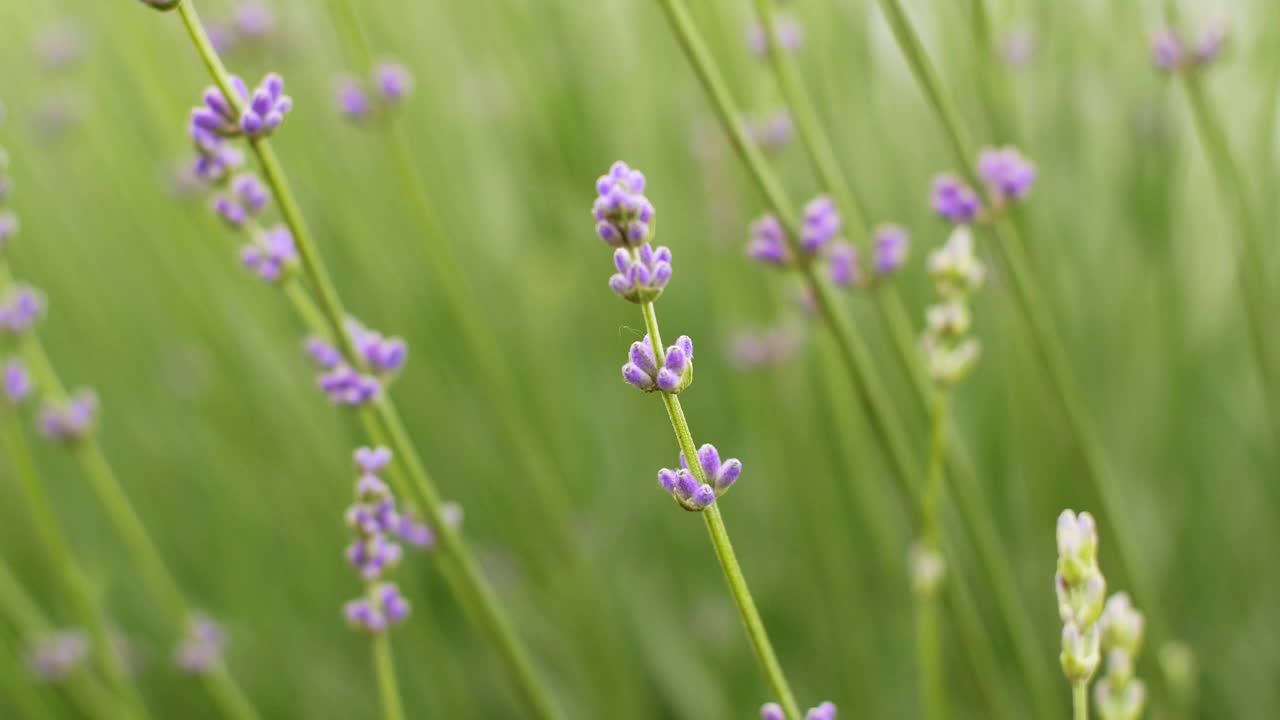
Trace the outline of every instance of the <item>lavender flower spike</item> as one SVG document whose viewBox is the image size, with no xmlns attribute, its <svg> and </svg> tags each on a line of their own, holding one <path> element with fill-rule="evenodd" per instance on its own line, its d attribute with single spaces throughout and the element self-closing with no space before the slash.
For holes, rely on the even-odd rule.
<svg viewBox="0 0 1280 720">
<path fill-rule="evenodd" d="M 840 242 L 833 245 L 827 255 L 832 282 L 839 287 L 847 289 L 861 284 L 863 280 L 856 250 L 851 244 Z"/>
<path fill-rule="evenodd" d="M 205 89 L 202 99 L 204 104 L 193 109 L 190 118 L 191 133 L 199 145 L 200 140 L 197 136 L 202 133 L 218 137 L 235 137 L 242 133 L 242 129 L 234 106 L 217 86 L 210 86 Z M 235 93 L 239 96 L 238 101 L 243 104 L 251 101 L 247 87 L 242 79 L 237 76 L 231 76 L 230 83 Z"/>
<path fill-rule="evenodd" d="M 1160 70 L 1166 72 L 1174 72 L 1180 69 L 1185 63 L 1185 53 L 1181 40 L 1172 29 L 1163 29 L 1153 37 L 1151 45 L 1151 55 L 1153 64 Z"/>
<path fill-rule="evenodd" d="M 897 271 L 906 261 L 908 254 L 910 242 L 910 237 L 905 229 L 897 225 L 882 225 L 876 229 L 873 240 L 874 250 L 874 269 L 876 274 L 882 276 L 890 275 Z"/>
<path fill-rule="evenodd" d="M 99 404 L 96 394 L 89 390 L 83 389 L 76 392 L 64 402 L 47 404 L 40 413 L 40 428 L 42 435 L 51 440 L 66 443 L 78 441 L 91 431 L 96 417 Z"/>
<path fill-rule="evenodd" d="M 736 482 L 742 471 L 742 463 L 736 458 L 729 459 L 722 462 L 717 449 L 712 444 L 704 444 L 698 451 L 698 463 L 707 482 L 713 485 L 717 492 L 717 496 L 723 494 Z M 683 453 L 680 453 L 680 463 L 682 468 L 688 469 L 688 463 Z"/>
<path fill-rule="evenodd" d="M 776 216 L 770 214 L 766 214 L 752 223 L 749 229 L 750 241 L 746 251 L 749 257 L 767 265 L 782 267 L 790 264 L 790 254 L 787 244 L 785 231 Z"/>
<path fill-rule="evenodd" d="M 44 301 L 40 293 L 28 286 L 18 286 L 11 289 L 7 296 L 0 303 L 0 334 L 22 335 L 29 331 L 42 314 L 44 307 Z"/>
<path fill-rule="evenodd" d="M 288 112 L 292 109 L 292 98 L 283 94 L 284 82 L 279 74 L 269 73 L 255 90 L 239 121 L 239 128 L 250 140 L 268 136 L 280 126 Z"/>
<path fill-rule="evenodd" d="M 806 720 L 836 720 L 837 708 L 832 702 L 825 702 L 817 707 L 810 709 L 806 715 Z"/>
<path fill-rule="evenodd" d="M 2 373 L 3 377 L 3 388 L 4 396 L 11 405 L 18 405 L 29 397 L 33 389 L 33 384 L 30 375 L 25 366 L 19 359 L 13 358 L 4 364 Z"/>
<path fill-rule="evenodd" d="M 57 632 L 39 641 L 28 653 L 27 662 L 36 679 L 46 682 L 56 682 L 62 680 L 80 667 L 88 655 L 88 643 L 82 632 L 77 629 L 71 629 Z"/>
<path fill-rule="evenodd" d="M 1019 151 L 1012 147 L 998 148 L 986 148 L 980 152 L 977 165 L 978 175 L 988 187 L 991 193 L 1005 202 L 1020 200 L 1029 192 L 1036 178 L 1036 169 Z"/>
<path fill-rule="evenodd" d="M 932 195 L 932 207 L 935 212 L 945 219 L 957 224 L 967 225 L 972 223 L 977 219 L 982 208 L 981 201 L 977 193 L 953 175 L 943 175 L 934 180 Z"/>
<path fill-rule="evenodd" d="M 241 253 L 241 258 L 244 265 L 258 274 L 263 280 L 273 283 L 281 281 L 297 264 L 298 257 L 292 236 L 287 227 L 283 225 L 279 225 L 256 234 L 254 242 L 243 246 Z"/>
<path fill-rule="evenodd" d="M 357 352 L 372 372 L 384 379 L 389 379 L 399 372 L 407 361 L 408 351 L 407 345 L 403 339 L 396 337 L 386 338 L 378 332 L 366 328 L 353 318 L 348 318 L 347 329 Z"/>
<path fill-rule="evenodd" d="M 761 720 L 786 720 L 784 712 L 779 704 L 770 702 L 763 705 L 760 710 L 760 714 Z"/>
<path fill-rule="evenodd" d="M 399 563 L 402 553 L 400 546 L 388 538 L 389 533 L 401 534 L 406 518 L 398 512 L 388 486 L 376 475 L 391 462 L 391 452 L 385 448 L 361 447 L 354 452 L 354 460 L 359 475 L 355 483 L 356 501 L 346 511 L 346 521 L 355 536 L 347 551 L 348 560 L 364 580 L 370 584 L 366 596 L 348 603 L 344 610 L 349 624 L 370 633 L 377 633 L 406 619 L 410 609 L 408 601 L 401 595 L 397 586 L 387 582 L 379 582 L 387 572 Z"/>
<path fill-rule="evenodd" d="M 216 196 L 212 205 L 216 214 L 233 229 L 239 229 L 250 219 L 259 215 L 265 208 L 269 200 L 269 193 L 261 181 L 253 173 L 242 173 L 231 180 L 231 195 Z"/>
<path fill-rule="evenodd" d="M 336 94 L 337 104 L 344 117 L 354 122 L 362 122 L 370 117 L 372 109 L 368 94 L 359 81 L 351 77 L 344 77 L 338 83 Z"/>
<path fill-rule="evenodd" d="M 598 235 L 611 246 L 639 248 L 652 237 L 656 210 L 644 194 L 645 184 L 644 175 L 620 160 L 612 166 L 609 173 L 599 178 L 596 184 L 597 198 L 592 208 Z"/>
<path fill-rule="evenodd" d="M 618 272 L 610 277 L 609 286 L 616 294 L 634 303 L 641 304 L 653 301 L 660 297 L 672 275 L 672 255 L 670 250 L 664 246 L 654 249 L 647 243 L 640 247 L 636 258 L 626 249 L 620 248 L 615 251 L 614 260 Z"/>
<path fill-rule="evenodd" d="M 175 663 L 182 672 L 199 675 L 211 672 L 221 664 L 226 642 L 225 633 L 221 626 L 206 616 L 196 615 L 189 620 L 186 636 L 175 652 Z"/>
<path fill-rule="evenodd" d="M 388 105 L 396 105 L 403 101 L 411 94 L 413 87 L 413 78 L 407 68 L 402 64 L 394 62 L 383 62 L 375 69 L 374 74 L 375 85 L 383 101 Z"/>
<path fill-rule="evenodd" d="M 674 345 L 668 347 L 664 356 L 662 367 L 658 366 L 648 334 L 643 340 L 632 343 L 629 354 L 629 361 L 622 367 L 622 374 L 625 381 L 645 392 L 661 391 L 670 394 L 679 394 L 691 384 L 693 372 L 693 345 L 689 336 L 680 336 Z"/>
<path fill-rule="evenodd" d="M 811 255 L 816 253 L 824 245 L 833 239 L 840 233 L 842 222 L 833 202 L 828 196 L 820 196 L 810 201 L 804 208 L 800 242 L 802 248 Z"/>
</svg>

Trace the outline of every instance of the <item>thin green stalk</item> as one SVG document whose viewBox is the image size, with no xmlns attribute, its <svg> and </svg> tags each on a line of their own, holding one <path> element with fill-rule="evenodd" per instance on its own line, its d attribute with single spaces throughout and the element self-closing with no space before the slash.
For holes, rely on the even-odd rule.
<svg viewBox="0 0 1280 720">
<path fill-rule="evenodd" d="M 1089 703 L 1088 696 L 1088 683 L 1085 681 L 1074 682 L 1072 689 L 1073 711 L 1073 720 L 1088 720 L 1089 714 L 1088 707 Z"/>
<path fill-rule="evenodd" d="M 944 720 L 947 708 L 938 621 L 938 600 L 941 578 L 937 581 L 915 578 L 918 585 L 919 618 L 918 639 L 922 705 L 927 720 Z M 938 515 L 942 492 L 946 421 L 947 394 L 944 389 L 935 390 L 930 416 L 930 434 L 925 499 L 921 520 L 921 551 L 932 557 L 941 558 L 941 541 Z"/>
<path fill-rule="evenodd" d="M 1212 104 L 1208 99 L 1198 72 L 1192 69 L 1182 71 L 1181 76 L 1196 128 L 1209 160 L 1222 201 L 1229 211 L 1235 214 L 1236 232 L 1232 234 L 1236 244 L 1237 273 L 1250 334 L 1251 344 L 1260 373 L 1264 394 L 1264 404 L 1273 433 L 1280 443 L 1280 359 L 1271 329 L 1273 319 L 1267 293 L 1267 283 L 1264 273 L 1264 259 L 1257 244 L 1258 234 L 1247 186 L 1230 149 L 1230 143 Z"/>
<path fill-rule="evenodd" d="M 530 711 L 542 720 L 553 720 L 562 714 L 535 673 L 526 648 L 516 635 L 474 559 L 458 534 L 445 522 L 440 495 L 425 468 L 393 401 L 383 392 L 371 406 L 388 434 L 391 449 L 405 466 L 427 521 L 437 529 L 440 551 L 454 562 L 459 573 L 447 575 L 456 594 L 475 603 L 473 618 L 479 619 L 503 656 Z M 297 247 L 304 276 L 317 297 L 321 313 L 332 338 L 347 360 L 356 368 L 364 366 L 345 327 L 346 313 L 275 152 L 267 138 L 258 138 L 250 143 Z M 231 87 L 229 74 L 211 43 L 191 0 L 181 0 L 177 10 L 198 54 L 218 87 L 238 111 L 243 102 Z"/>
<path fill-rule="evenodd" d="M 1113 572 L 1124 580 L 1148 612 L 1149 634 L 1156 645 L 1163 641 L 1165 628 L 1160 616 L 1156 596 L 1147 583 L 1145 574 L 1137 571 L 1131 525 L 1120 521 L 1119 504 L 1114 482 L 1100 445 L 1095 436 L 1064 350 L 1045 306 L 1027 259 L 1024 245 L 1015 225 L 998 223 L 991 227 L 992 238 L 1008 272 L 1019 308 L 1030 332 L 1035 348 L 1066 417 L 1068 427 L 1084 465 L 1085 474 L 1098 501 L 1100 521 L 1111 527 L 1118 565 Z M 971 162 L 974 149 L 962 120 L 949 94 L 945 91 L 921 41 L 899 0 L 881 0 L 881 5 L 903 54 L 942 126 L 950 147 L 966 178 L 977 187 L 982 187 Z"/>
<path fill-rule="evenodd" d="M 711 503 L 702 513 L 715 553 L 720 564 L 757 660 L 766 679 L 789 720 L 800 720 L 801 713 L 774 651 L 739 564 L 717 503 Z M 701 485 L 709 482 L 698 460 L 697 449 L 677 395 L 662 392 L 662 398 L 680 449 L 686 459 L 690 470 Z M 656 357 L 662 357 L 664 353 L 659 326 L 653 302 L 647 302 L 641 305 L 647 331 Z"/>
<path fill-rule="evenodd" d="M 397 684 L 389 632 L 381 632 L 371 639 L 371 643 L 382 712 L 383 720 L 403 720 L 404 714 Z"/>
<path fill-rule="evenodd" d="M 990 585 L 1015 644 L 1022 667 L 1030 669 L 1027 676 L 1037 708 L 1047 716 L 1051 695 L 1046 663 L 1007 554 L 988 518 L 970 462 L 958 443 L 947 449 L 947 466 L 954 485 L 960 509 L 981 560 L 992 581 Z M 922 495 L 912 483 L 921 475 L 910 458 L 896 411 L 883 392 L 883 384 L 872 365 L 866 343 L 842 315 L 830 293 L 810 266 L 802 269 L 803 280 L 813 289 L 823 319 L 835 338 L 840 355 L 850 375 L 903 495 L 918 509 Z M 786 229 L 789 241 L 797 239 L 796 216 L 777 176 L 773 174 L 739 121 L 740 115 L 721 73 L 691 19 L 682 0 L 659 0 L 677 37 L 741 160 Z M 879 304 L 900 354 L 915 347 L 905 309 L 891 286 L 884 286 Z M 917 354 L 907 357 L 915 398 L 923 414 L 927 413 L 930 391 Z M 820 138 L 820 124 L 804 121 L 799 122 L 807 147 L 831 147 Z M 799 105 L 805 105 L 798 93 L 791 99 Z M 837 187 L 846 185 L 838 180 L 827 185 Z M 826 162 L 823 167 L 837 167 Z"/>
<path fill-rule="evenodd" d="M 120 656 L 115 652 L 109 629 L 98 604 L 95 600 L 83 571 L 79 566 L 39 474 L 16 415 L 7 412 L 8 417 L 0 417 L 0 436 L 14 474 L 22 488 L 30 518 L 76 612 L 78 621 L 89 633 L 95 662 L 112 688 L 118 704 L 116 710 L 128 717 L 145 718 L 149 716 L 141 696 L 128 677 Z"/>
</svg>

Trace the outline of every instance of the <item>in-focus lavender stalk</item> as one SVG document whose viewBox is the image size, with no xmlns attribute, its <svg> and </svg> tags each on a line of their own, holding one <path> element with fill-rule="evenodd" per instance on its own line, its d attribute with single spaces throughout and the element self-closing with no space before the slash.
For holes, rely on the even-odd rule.
<svg viewBox="0 0 1280 720">
<path fill-rule="evenodd" d="M 111 521 L 125 541 L 133 561 L 153 597 L 171 616 L 170 620 L 188 617 L 185 601 L 92 434 L 98 413 L 97 395 L 86 389 L 68 395 L 32 327 L 43 311 L 43 297 L 35 290 L 14 284 L 5 255 L 0 252 L 0 297 L 8 298 L 0 306 L 0 341 L 7 335 L 16 338 L 23 361 L 9 360 L 4 369 L 4 395 L 11 399 L 38 398 L 42 403 L 38 426 L 46 438 L 65 444 L 74 455 Z M 16 425 L 6 432 L 11 453 L 24 467 L 23 477 L 46 543 L 59 558 L 69 595 L 76 601 L 83 622 L 93 636 L 92 648 L 123 705 L 118 711 L 130 717 L 145 717 L 145 705 L 127 678 L 83 577 L 57 527 L 57 521 L 28 455 L 23 435 Z M 208 687 L 227 716 L 239 720 L 252 720 L 258 715 L 219 661 L 208 673 Z"/>
<path fill-rule="evenodd" d="M 436 531 L 439 549 L 450 558 L 454 571 L 445 576 L 456 595 L 469 605 L 469 615 L 487 630 L 506 661 L 531 714 L 543 720 L 555 720 L 562 715 L 533 669 L 531 660 L 465 544 L 445 520 L 441 498 L 425 468 L 393 401 L 383 392 L 361 407 L 361 419 L 370 435 L 385 436 L 398 459 L 398 466 L 412 481 L 405 483 Z M 297 248 L 300 268 L 317 300 L 314 305 L 306 290 L 296 283 L 285 285 L 286 293 L 310 329 L 325 332 L 347 364 L 358 373 L 368 372 L 367 362 L 347 327 L 348 317 L 310 232 L 279 160 L 264 133 L 256 133 L 242 122 L 240 129 L 245 133 Z M 280 93 L 283 84 L 269 75 L 264 85 L 270 103 L 246 102 L 244 95 L 212 45 L 191 0 L 181 0 L 176 9 L 194 46 L 231 113 L 225 115 L 253 113 L 263 117 L 263 129 L 273 128 L 272 118 L 289 108 Z M 389 666 L 389 647 L 384 643 L 374 643 L 380 666 Z M 222 110 L 209 104 L 206 93 L 206 108 Z M 392 478 L 401 477 L 400 472 L 392 471 Z"/>
<path fill-rule="evenodd" d="M 646 392 L 657 392 L 662 398 L 681 453 L 681 469 L 659 471 L 659 485 L 683 509 L 702 514 L 714 547 L 765 678 L 780 701 L 787 720 L 800 720 L 799 708 L 780 666 L 732 548 L 717 501 L 738 480 L 743 465 L 736 459 L 722 461 L 719 452 L 709 443 L 697 449 L 677 394 L 689 388 L 693 378 L 693 343 L 686 335 L 664 350 L 653 299 L 638 296 L 625 298 L 640 305 L 648 333 L 643 341 L 633 344 L 622 373 L 625 381 Z M 619 160 L 596 183 L 597 196 L 592 210 L 597 235 L 610 245 L 629 253 L 638 262 L 654 234 L 655 210 L 645 194 L 645 175 Z M 838 231 L 838 221 L 822 215 L 827 210 L 819 204 L 814 206 L 808 237 L 814 252 Z M 664 261 L 669 267 L 671 254 L 667 251 Z"/>
<path fill-rule="evenodd" d="M 1103 610 L 1106 593 L 1106 582 L 1098 566 L 1097 557 L 1098 539 L 1096 523 L 1088 512 L 1078 514 L 1066 509 L 1058 518 L 1057 529 L 1058 563 L 1055 584 L 1060 615 L 1063 622 L 1061 662 L 1064 673 L 1073 688 L 1074 720 L 1088 720 L 1088 686 L 1100 663 L 1100 633 L 1098 622 Z"/>
</svg>

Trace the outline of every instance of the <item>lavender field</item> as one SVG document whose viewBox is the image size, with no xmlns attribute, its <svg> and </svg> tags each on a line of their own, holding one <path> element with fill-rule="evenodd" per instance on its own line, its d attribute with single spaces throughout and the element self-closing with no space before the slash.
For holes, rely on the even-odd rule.
<svg viewBox="0 0 1280 720">
<path fill-rule="evenodd" d="M 1280 718 L 1280 368 L 1280 164 L 1280 4 L 1261 0 L 968 0 L 952 3 L 917 0 L 387 0 L 9 0 L 0 4 L 0 718 L 723 720 L 979 719 L 1219 720 Z"/>
</svg>

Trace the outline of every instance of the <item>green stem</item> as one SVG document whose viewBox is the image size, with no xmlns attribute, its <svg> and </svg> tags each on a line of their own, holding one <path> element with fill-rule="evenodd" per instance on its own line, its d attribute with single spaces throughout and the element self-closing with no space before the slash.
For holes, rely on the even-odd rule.
<svg viewBox="0 0 1280 720">
<path fill-rule="evenodd" d="M 96 662 L 122 704 L 117 710 L 129 717 L 144 718 L 149 716 L 141 696 L 129 680 L 119 654 L 115 652 L 107 624 L 90 590 L 86 576 L 75 561 L 70 543 L 64 533 L 18 423 L 18 416 L 6 412 L 7 417 L 0 417 L 0 434 L 14 474 L 22 487 L 31 519 L 73 605 L 79 622 L 90 634 L 91 646 Z"/>
<path fill-rule="evenodd" d="M 712 503 L 702 513 L 715 553 L 720 564 L 757 660 L 766 679 L 789 720 L 801 720 L 800 710 L 774 651 L 739 564 L 717 503 Z M 677 395 L 662 392 L 662 398 L 680 449 L 687 461 L 687 465 L 698 481 L 705 484 L 708 480 L 698 460 L 697 449 Z M 648 302 L 641 304 L 645 323 L 656 358 L 663 357 L 662 341 L 654 303 Z"/>
<path fill-rule="evenodd" d="M 384 720 L 403 720 L 404 716 L 395 673 L 393 656 L 390 641 L 389 632 L 384 631 L 375 635 L 371 641 L 374 663 L 382 710 L 382 716 Z"/>
<path fill-rule="evenodd" d="M 1006 266 L 1019 308 L 1032 337 L 1035 348 L 1066 417 L 1067 424 L 1085 467 L 1085 474 L 1098 501 L 1100 521 L 1111 528 L 1118 565 L 1113 572 L 1126 582 L 1147 611 L 1152 642 L 1159 644 L 1163 639 L 1164 628 L 1155 596 L 1134 561 L 1136 544 L 1129 530 L 1131 524 L 1120 522 L 1114 480 L 1095 436 L 1064 350 L 1035 281 L 1021 237 L 1014 224 L 997 224 L 990 228 L 994 244 Z M 899 0 L 881 0 L 885 15 L 902 52 L 942 126 L 950 147 L 967 179 L 977 187 L 982 187 L 971 162 L 974 148 L 950 95 L 945 91 L 921 41 Z"/>
<path fill-rule="evenodd" d="M 1073 712 L 1073 720 L 1088 720 L 1089 715 L 1088 684 L 1086 680 L 1073 683 L 1072 690 Z"/>
<path fill-rule="evenodd" d="M 392 452 L 405 465 L 426 520 L 437 529 L 440 551 L 455 563 L 459 573 L 446 575 L 459 599 L 475 602 L 473 618 L 479 619 L 501 653 L 530 711 L 537 717 L 547 720 L 561 717 L 561 713 L 535 673 L 526 649 L 515 633 L 470 552 L 459 536 L 444 520 L 440 495 L 424 466 L 394 403 L 385 392 L 371 406 L 387 432 Z M 316 293 L 321 314 L 333 340 L 352 367 L 365 368 L 345 327 L 347 315 L 279 161 L 269 141 L 259 137 L 250 143 L 296 245 L 304 274 L 312 291 Z M 191 0 L 184 0 L 176 7 L 196 50 L 213 79 L 230 103 L 239 111 L 243 101 L 231 88 L 230 75 L 213 47 Z"/>
<path fill-rule="evenodd" d="M 946 715 L 946 698 L 938 624 L 939 584 L 931 582 L 919 588 L 919 618 L 918 637 L 922 706 L 927 720 L 942 720 Z M 941 559 L 941 541 L 938 515 L 942 492 L 946 421 L 947 393 L 939 388 L 934 394 L 930 417 L 930 434 L 925 496 L 921 520 L 921 535 L 922 551 Z"/>
<path fill-rule="evenodd" d="M 936 592 L 925 592 L 918 597 L 917 648 L 920 675 L 919 677 L 923 717 L 927 720 L 941 720 L 946 717 L 945 687 L 939 634 L 939 599 Z"/>
<path fill-rule="evenodd" d="M 991 586 L 1031 686 L 1033 699 L 1042 716 L 1049 717 L 1052 698 L 1048 664 L 1015 578 L 1009 557 L 987 516 L 973 469 L 961 447 L 955 443 L 947 451 L 947 469 L 953 481 L 966 526 L 991 581 Z M 918 511 L 923 496 L 913 483 L 921 476 L 910 456 L 897 412 L 882 388 L 886 387 L 875 370 L 865 341 L 843 316 L 829 290 L 809 266 L 802 269 L 803 279 L 814 292 L 822 318 L 835 338 L 840 357 L 854 383 L 873 430 L 885 453 L 900 491 Z M 776 175 L 771 170 L 739 121 L 741 116 L 719 69 L 691 19 L 683 0 L 659 0 L 670 24 L 730 140 L 768 204 L 772 206 L 793 246 L 796 238 L 796 214 Z M 912 389 L 921 414 L 927 414 L 930 389 L 921 366 L 906 311 L 897 292 L 888 286 L 879 290 L 878 305 L 887 322 L 900 360 L 911 368 Z M 820 147 L 825 143 L 806 132 L 806 146 Z M 803 122 L 800 126 L 812 129 L 817 123 Z M 803 100 L 797 95 L 792 102 Z"/>
<path fill-rule="evenodd" d="M 1199 73 L 1192 69 L 1181 72 L 1183 84 L 1201 142 L 1209 159 L 1222 202 L 1236 217 L 1236 232 L 1232 234 L 1236 245 L 1237 273 L 1250 334 L 1251 345 L 1260 374 L 1264 392 L 1264 404 L 1273 433 L 1280 442 L 1280 354 L 1277 354 L 1271 329 L 1272 317 L 1267 297 L 1267 285 L 1262 254 L 1257 244 L 1258 233 L 1249 197 L 1249 189 L 1232 154 L 1229 141 L 1219 119 L 1206 95 Z"/>
</svg>

